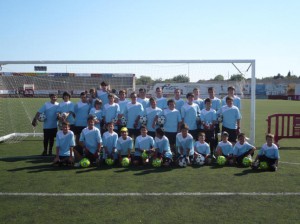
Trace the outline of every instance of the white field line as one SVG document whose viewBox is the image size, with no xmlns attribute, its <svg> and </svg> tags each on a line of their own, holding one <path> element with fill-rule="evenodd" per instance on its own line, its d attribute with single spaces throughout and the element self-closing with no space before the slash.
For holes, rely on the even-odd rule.
<svg viewBox="0 0 300 224">
<path fill-rule="evenodd" d="M 279 163 L 288 164 L 296 165 L 300 165 L 300 163 L 290 162 L 279 161 Z"/>
<path fill-rule="evenodd" d="M 300 192 L 176 192 L 170 193 L 166 192 L 158 193 L 43 193 L 33 192 L 29 193 L 15 192 L 0 192 L 0 196 L 25 196 L 48 197 L 104 197 L 109 196 L 109 197 L 113 196 L 118 197 L 134 197 L 155 196 L 300 196 Z"/>
</svg>

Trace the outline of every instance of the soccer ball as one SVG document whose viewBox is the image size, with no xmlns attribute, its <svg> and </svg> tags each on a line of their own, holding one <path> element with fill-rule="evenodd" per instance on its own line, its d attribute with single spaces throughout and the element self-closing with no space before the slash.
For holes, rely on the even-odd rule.
<svg viewBox="0 0 300 224">
<path fill-rule="evenodd" d="M 222 123 L 221 122 L 223 121 L 223 117 L 224 116 L 220 115 L 218 117 L 218 122 Z"/>
<path fill-rule="evenodd" d="M 224 156 L 218 156 L 217 161 L 218 165 L 222 166 L 225 165 L 226 161 L 226 157 Z"/>
<path fill-rule="evenodd" d="M 115 124 L 116 124 L 118 120 L 114 118 L 113 118 L 111 122 Z"/>
<path fill-rule="evenodd" d="M 152 163 L 153 167 L 160 167 L 162 164 L 162 160 L 158 158 L 157 158 L 153 160 Z"/>
<path fill-rule="evenodd" d="M 121 124 L 122 126 L 126 126 L 127 122 L 126 118 L 123 116 L 121 118 Z"/>
<path fill-rule="evenodd" d="M 268 169 L 268 163 L 266 161 L 262 161 L 262 163 L 261 161 L 259 167 L 264 170 Z"/>
<path fill-rule="evenodd" d="M 107 158 L 105 161 L 106 164 L 110 166 L 112 166 L 114 164 L 114 160 L 110 158 Z"/>
<path fill-rule="evenodd" d="M 205 160 L 204 156 L 203 156 L 200 154 L 199 153 L 195 159 L 195 163 L 196 165 L 200 165 L 201 166 L 205 164 Z"/>
<path fill-rule="evenodd" d="M 187 165 L 186 159 L 183 157 L 179 159 L 179 161 L 178 165 L 183 168 L 184 167 L 188 166 Z"/>
<path fill-rule="evenodd" d="M 44 122 L 46 119 L 46 115 L 44 113 L 40 113 L 38 117 L 38 119 L 40 122 Z"/>
<path fill-rule="evenodd" d="M 83 158 L 80 162 L 80 166 L 86 168 L 90 166 L 90 162 L 87 158 Z"/>
<path fill-rule="evenodd" d="M 145 149 L 142 154 L 142 158 L 145 159 L 149 158 L 148 157 L 148 155 Z"/>
<path fill-rule="evenodd" d="M 66 119 L 68 114 L 65 112 L 64 111 L 61 115 L 62 118 Z"/>
<path fill-rule="evenodd" d="M 166 119 L 164 115 L 162 115 L 158 117 L 157 121 L 158 125 L 163 126 L 165 122 Z"/>
<path fill-rule="evenodd" d="M 249 167 L 252 163 L 252 158 L 250 157 L 246 157 L 242 159 L 244 160 L 242 162 L 245 167 Z"/>
<path fill-rule="evenodd" d="M 144 116 L 140 116 L 140 122 L 142 125 L 146 125 L 147 123 L 147 118 L 144 114 Z"/>
<path fill-rule="evenodd" d="M 124 157 L 121 162 L 121 165 L 124 167 L 128 167 L 130 165 L 130 161 L 129 158 L 125 157 Z"/>
</svg>

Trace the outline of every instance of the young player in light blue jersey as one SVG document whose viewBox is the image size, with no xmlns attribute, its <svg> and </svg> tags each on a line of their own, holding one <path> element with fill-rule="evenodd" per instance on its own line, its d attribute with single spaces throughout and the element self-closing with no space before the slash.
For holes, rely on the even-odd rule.
<svg viewBox="0 0 300 224">
<path fill-rule="evenodd" d="M 103 118 L 103 112 L 101 108 L 102 107 L 102 103 L 101 100 L 97 99 L 95 99 L 94 102 L 94 107 L 90 110 L 89 114 L 94 116 L 95 123 L 95 127 L 96 127 L 100 130 L 100 134 L 101 132 L 102 127 L 101 126 Z"/>
<path fill-rule="evenodd" d="M 75 146 L 75 142 L 74 133 L 68 129 L 70 129 L 69 123 L 67 122 L 63 122 L 62 125 L 62 130 L 57 132 L 56 139 L 56 154 L 55 158 L 53 162 L 53 165 L 64 165 L 64 164 L 72 166 L 74 161 L 73 147 Z"/>
<path fill-rule="evenodd" d="M 154 158 L 159 158 L 163 159 L 163 166 L 167 167 L 170 166 L 170 165 L 172 161 L 172 154 L 168 138 L 164 135 L 164 130 L 163 132 L 162 128 L 157 128 L 156 130 L 155 145 L 154 143 L 155 153 Z"/>
<path fill-rule="evenodd" d="M 173 99 L 169 99 L 167 103 L 168 105 L 168 109 L 163 110 L 163 113 L 162 113 L 165 117 L 164 129 L 166 137 L 168 138 L 170 143 L 171 149 L 171 151 L 175 154 L 177 154 L 175 144 L 176 146 L 176 136 L 179 131 L 180 133 L 180 127 L 182 120 L 180 112 L 175 107 L 175 102 Z"/>
<path fill-rule="evenodd" d="M 240 131 L 240 120 L 242 117 L 239 110 L 236 106 L 233 105 L 233 98 L 231 97 L 227 97 L 226 99 L 227 105 L 221 107 L 220 109 L 217 113 L 219 117 L 222 117 L 222 132 L 225 131 L 229 133 L 229 141 L 234 144 L 236 143 L 237 135 Z"/>
<path fill-rule="evenodd" d="M 198 105 L 200 110 L 204 109 L 205 107 L 204 102 L 202 98 L 200 98 L 200 89 L 198 88 L 194 88 L 193 90 L 194 98 L 193 102 Z"/>
<path fill-rule="evenodd" d="M 224 97 L 223 96 L 222 102 L 222 106 L 226 105 L 227 104 L 226 102 L 226 98 L 228 97 L 232 97 L 233 99 L 233 105 L 237 107 L 238 107 L 239 110 L 241 110 L 241 99 L 237 96 L 235 94 L 235 87 L 233 86 L 229 86 L 227 90 L 228 90 L 228 95 Z"/>
<path fill-rule="evenodd" d="M 256 149 L 253 145 L 249 144 L 246 140 L 245 134 L 244 133 L 240 133 L 238 136 L 238 142 L 234 145 L 233 150 L 233 154 L 234 160 L 238 166 L 242 166 L 243 164 L 243 159 L 248 156 L 253 156 Z"/>
<path fill-rule="evenodd" d="M 129 102 L 126 106 L 124 110 L 124 114 L 127 120 L 127 124 L 126 126 L 129 132 L 129 136 L 133 137 L 133 138 L 139 135 L 140 123 L 139 124 L 140 116 L 142 116 L 144 113 L 143 105 L 137 102 L 137 97 L 136 93 L 132 92 L 130 96 L 131 98 L 131 102 Z"/>
<path fill-rule="evenodd" d="M 188 164 L 190 164 L 190 161 L 192 161 L 194 154 L 194 140 L 192 135 L 188 133 L 189 129 L 189 128 L 186 124 L 182 123 L 180 128 L 181 132 L 177 134 L 176 139 L 176 146 L 178 151 L 179 159 L 184 158 L 186 158 Z"/>
<path fill-rule="evenodd" d="M 156 90 L 156 99 L 157 107 L 161 108 L 162 110 L 166 108 L 167 108 L 167 99 L 163 97 L 163 91 L 161 87 L 157 87 Z"/>
<path fill-rule="evenodd" d="M 86 93 L 84 92 L 83 91 L 80 95 L 80 101 L 76 104 L 74 108 L 75 118 L 75 128 L 74 133 L 76 137 L 76 145 L 78 145 L 79 139 L 81 132 L 87 125 L 87 119 L 89 114 L 90 106 L 88 103 Z"/>
<path fill-rule="evenodd" d="M 204 100 L 205 105 L 205 109 L 201 110 L 200 118 L 201 122 L 201 126 L 200 128 L 205 134 L 206 140 L 205 140 L 210 146 L 212 154 L 216 146 L 215 143 L 215 126 L 217 118 L 216 112 L 215 110 L 211 108 L 212 103 L 210 98 L 208 98 Z"/>
<path fill-rule="evenodd" d="M 200 115 L 200 109 L 198 105 L 193 102 L 194 100 L 194 95 L 193 93 L 189 93 L 186 95 L 187 101 L 182 107 L 181 110 L 182 122 L 187 124 L 188 125 L 190 134 L 192 135 L 195 140 L 197 140 L 198 131 L 197 128 L 197 121 L 196 117 L 199 117 Z"/>
<path fill-rule="evenodd" d="M 78 161 L 79 160 L 83 157 L 89 158 L 90 162 L 98 162 L 99 155 L 101 148 L 102 143 L 102 139 L 100 134 L 100 130 L 94 126 L 94 118 L 93 116 L 89 116 L 87 120 L 88 126 L 82 130 L 81 134 L 79 139 L 81 148 L 79 147 L 75 147 L 74 150 L 75 157 Z M 76 166 L 78 165 L 77 163 Z"/>
<path fill-rule="evenodd" d="M 202 155 L 205 159 L 205 164 L 210 165 L 212 161 L 211 150 L 209 145 L 206 141 L 205 143 L 205 133 L 201 132 L 198 135 L 198 142 L 197 140 L 194 144 L 194 157 L 198 156 L 198 154 Z"/>
<path fill-rule="evenodd" d="M 252 166 L 253 169 L 257 169 L 259 166 L 261 161 L 262 162 L 267 162 L 269 170 L 274 171 L 276 171 L 278 168 L 278 162 L 280 158 L 278 147 L 274 144 L 274 135 L 270 133 L 266 135 L 266 143 L 264 144 L 263 145 L 259 151 L 254 162 Z"/>
<path fill-rule="evenodd" d="M 151 106 L 145 109 L 144 114 L 147 118 L 147 126 L 146 124 L 148 131 L 148 135 L 149 135 L 154 138 L 155 138 L 155 131 L 158 127 L 156 124 L 157 117 L 161 115 L 163 110 L 156 106 L 156 102 L 155 98 L 152 97 L 149 99 L 150 105 Z"/>
<path fill-rule="evenodd" d="M 103 158 L 104 160 L 108 158 L 113 159 L 115 163 L 116 161 L 118 159 L 117 148 L 118 133 L 114 132 L 114 124 L 115 123 L 111 122 L 107 124 L 107 130 L 109 130 L 105 132 L 102 137 L 103 147 Z"/>
<path fill-rule="evenodd" d="M 126 106 L 130 101 L 127 99 L 126 98 L 126 91 L 124 90 L 120 90 L 119 93 L 119 99 L 118 103 L 120 108 L 120 112 L 119 116 L 122 117 L 124 115 L 124 111 Z"/>
<path fill-rule="evenodd" d="M 183 106 L 185 102 L 181 97 L 181 90 L 177 88 L 174 90 L 174 99 L 173 99 L 175 103 L 175 108 L 179 111 L 181 111 L 181 107 Z"/>
<path fill-rule="evenodd" d="M 149 107 L 150 107 L 149 97 L 148 99 L 146 96 L 146 89 L 144 88 L 140 88 L 139 90 L 138 99 L 137 97 L 137 102 L 141 103 L 143 107 L 144 110 Z"/>
<path fill-rule="evenodd" d="M 95 89 L 96 88 L 91 88 L 89 91 L 89 95 L 87 96 L 87 100 L 91 108 L 90 109 L 94 107 L 95 100 L 97 99 L 99 100 L 97 97 L 97 93 Z"/>
<path fill-rule="evenodd" d="M 38 111 L 32 121 L 32 125 L 35 127 L 37 126 L 38 122 L 37 122 L 40 115 L 41 114 L 45 114 L 46 118 L 43 123 L 43 131 L 44 135 L 43 144 L 43 151 L 42 155 L 45 156 L 47 155 L 47 151 L 48 151 L 48 155 L 52 156 L 52 151 L 54 143 L 54 141 L 57 131 L 57 109 L 59 104 L 55 101 L 57 101 L 57 95 L 55 94 L 51 94 L 49 95 L 50 99 L 50 102 L 46 102 Z"/>
<path fill-rule="evenodd" d="M 97 90 L 97 98 L 99 98 L 102 102 L 102 106 L 106 106 L 104 105 L 107 104 L 109 102 L 108 95 L 109 94 L 108 85 L 105 81 L 104 81 L 100 84 L 101 88 L 100 90 Z"/>
<path fill-rule="evenodd" d="M 59 123 L 64 122 L 68 122 L 70 126 L 70 130 L 74 131 L 75 129 L 75 121 L 74 104 L 70 101 L 71 97 L 70 93 L 66 92 L 64 92 L 62 96 L 63 102 L 59 103 L 59 105 L 57 109 L 58 115 Z"/>
<path fill-rule="evenodd" d="M 111 122 L 115 123 L 116 122 L 117 122 L 119 114 L 120 114 L 120 108 L 118 104 L 114 102 L 114 100 L 115 96 L 112 94 L 108 94 L 108 98 L 109 102 L 104 105 L 103 110 L 103 119 L 104 123 L 103 127 L 106 127 L 107 124 Z M 117 130 L 117 127 L 115 127 L 115 130 Z M 106 132 L 104 131 L 104 129 L 102 133 Z"/>
<path fill-rule="evenodd" d="M 117 149 L 119 161 L 120 164 L 122 160 L 125 157 L 129 158 L 131 161 L 131 152 L 133 149 L 133 141 L 131 137 L 129 136 L 128 135 L 128 130 L 126 127 L 122 127 L 120 131 L 121 133 L 121 137 L 118 138 L 117 143 Z"/>
<path fill-rule="evenodd" d="M 141 134 L 135 140 L 135 151 L 134 155 L 133 164 L 137 166 L 138 165 L 144 165 L 149 164 L 149 158 L 144 158 L 142 157 L 142 153 L 144 152 L 150 156 L 154 151 L 154 140 L 151 136 L 147 135 L 147 128 L 146 126 L 142 126 L 140 130 Z"/>
<path fill-rule="evenodd" d="M 224 156 L 226 159 L 226 163 L 230 165 L 233 165 L 233 147 L 231 143 L 231 142 L 228 141 L 229 134 L 226 132 L 222 132 L 221 139 L 222 137 L 222 141 L 219 142 L 216 149 L 216 156 Z"/>
</svg>

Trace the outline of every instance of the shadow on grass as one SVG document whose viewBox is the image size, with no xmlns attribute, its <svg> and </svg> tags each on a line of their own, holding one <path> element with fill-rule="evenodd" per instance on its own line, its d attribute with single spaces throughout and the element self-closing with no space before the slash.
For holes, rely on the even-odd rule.
<svg viewBox="0 0 300 224">
<path fill-rule="evenodd" d="M 265 170 L 261 170 L 261 169 L 254 170 L 250 168 L 251 169 L 245 169 L 240 173 L 233 174 L 236 176 L 242 176 L 250 174 L 255 174 L 263 172 L 265 172 Z"/>
</svg>

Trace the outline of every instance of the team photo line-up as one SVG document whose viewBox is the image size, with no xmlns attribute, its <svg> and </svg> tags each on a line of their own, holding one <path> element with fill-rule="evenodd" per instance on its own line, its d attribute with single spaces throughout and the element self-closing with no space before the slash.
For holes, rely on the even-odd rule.
<svg viewBox="0 0 300 224">
<path fill-rule="evenodd" d="M 43 156 L 52 155 L 52 149 L 56 138 L 56 154 L 52 165 L 84 166 L 105 164 L 112 165 L 128 166 L 131 164 L 137 166 L 151 164 L 156 167 L 175 165 L 182 167 L 189 165 L 200 165 L 216 163 L 222 165 L 251 166 L 252 169 L 267 169 L 275 172 L 278 167 L 279 153 L 278 148 L 273 142 L 275 137 L 271 134 L 266 134 L 266 143 L 262 146 L 254 160 L 252 158 L 256 147 L 247 142 L 245 134 L 240 132 L 240 121 L 242 117 L 240 110 L 240 98 L 235 95 L 235 90 L 233 86 L 228 87 L 228 95 L 221 99 L 217 98 L 213 87 L 208 88 L 208 98 L 204 100 L 200 98 L 200 90 L 196 88 L 186 95 L 186 100 L 181 99 L 181 89 L 174 89 L 174 99 L 167 99 L 163 97 L 163 92 L 161 87 L 156 88 L 155 97 L 146 98 L 146 91 L 143 87 L 139 89 L 138 94 L 134 92 L 130 94 L 130 100 L 126 99 L 126 90 L 120 90 L 118 96 L 109 92 L 107 82 L 102 82 L 100 90 L 90 89 L 89 93 L 81 92 L 79 102 L 71 103 L 71 95 L 65 91 L 62 96 L 63 102 L 57 103 L 57 94 L 49 94 L 50 101 L 45 103 L 38 111 L 33 119 L 32 124 L 35 128 L 38 122 L 43 122 L 44 142 Z M 220 141 L 218 135 L 222 136 Z"/>
</svg>

